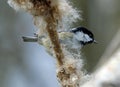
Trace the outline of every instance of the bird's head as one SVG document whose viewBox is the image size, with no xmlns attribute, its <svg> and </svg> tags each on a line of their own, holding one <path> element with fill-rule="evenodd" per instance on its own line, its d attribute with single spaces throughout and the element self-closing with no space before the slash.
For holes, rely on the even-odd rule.
<svg viewBox="0 0 120 87">
<path fill-rule="evenodd" d="M 94 38 L 94 36 L 92 32 L 86 28 L 84 27 L 76 27 L 78 28 L 74 28 L 69 31 L 72 32 L 74 34 L 74 38 L 79 42 L 82 44 L 80 45 L 84 45 L 93 43 L 97 43 Z"/>
</svg>

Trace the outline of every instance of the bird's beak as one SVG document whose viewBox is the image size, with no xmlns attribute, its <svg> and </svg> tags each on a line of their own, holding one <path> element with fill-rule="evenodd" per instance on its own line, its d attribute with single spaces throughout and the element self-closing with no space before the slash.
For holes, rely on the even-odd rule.
<svg viewBox="0 0 120 87">
<path fill-rule="evenodd" d="M 93 43 L 97 44 L 99 43 L 95 40 L 94 39 Z"/>
</svg>

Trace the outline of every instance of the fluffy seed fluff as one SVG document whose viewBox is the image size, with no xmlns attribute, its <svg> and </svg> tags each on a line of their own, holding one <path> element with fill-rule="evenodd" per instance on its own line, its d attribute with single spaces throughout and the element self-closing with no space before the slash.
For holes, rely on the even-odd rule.
<svg viewBox="0 0 120 87">
<path fill-rule="evenodd" d="M 78 47 L 77 49 L 73 49 L 71 46 L 71 44 L 74 44 L 74 42 L 72 42 L 73 34 L 72 34 L 68 32 L 60 32 L 59 34 L 58 32 L 60 42 L 62 47 L 63 52 L 65 57 L 63 60 L 63 65 L 61 67 L 57 67 L 57 74 L 58 72 L 57 76 L 60 77 L 62 77 L 60 78 L 62 79 L 58 78 L 61 83 L 63 86 L 63 87 L 67 85 L 71 85 L 70 84 L 74 87 L 78 87 L 82 84 L 89 80 L 90 76 L 91 75 L 85 75 L 85 74 L 82 70 L 82 68 L 84 64 L 83 65 L 83 60 L 81 59 L 81 55 L 80 51 L 81 47 L 80 48 Z M 52 45 L 49 38 L 44 37 L 44 38 L 38 40 L 39 43 L 44 46 L 49 54 L 55 57 L 54 52 L 52 49 Z M 70 75 L 70 77 L 68 76 Z M 69 80 L 68 78 L 69 77 Z"/>
<path fill-rule="evenodd" d="M 81 69 L 83 64 L 80 54 L 80 50 L 78 49 L 71 49 L 70 47 L 72 43 L 72 42 L 67 41 L 66 39 L 70 39 L 72 38 L 72 34 L 68 33 L 65 33 L 59 34 L 59 39 L 58 41 L 58 36 L 56 33 L 55 29 L 60 30 L 66 30 L 70 29 L 72 23 L 77 21 L 80 17 L 79 12 L 71 6 L 69 1 L 67 0 L 8 0 L 9 5 L 15 9 L 16 11 L 23 10 L 30 13 L 33 17 L 34 19 L 34 23 L 37 27 L 39 29 L 38 36 L 38 37 L 45 36 L 45 38 L 40 38 L 40 40 L 38 41 L 41 45 L 45 46 L 48 52 L 52 55 L 57 55 L 58 59 L 58 60 L 61 60 L 61 66 L 57 67 L 57 73 L 58 79 L 62 87 L 79 87 L 81 81 L 84 76 L 84 74 Z M 59 42 L 61 42 L 62 43 L 60 47 Z M 62 55 L 62 51 L 63 51 L 64 55 Z M 59 59 L 60 58 L 62 58 L 63 59 Z M 52 28 L 52 33 L 51 31 Z M 54 52 L 53 50 L 54 47 Z M 48 36 L 49 34 L 49 38 Z M 61 49 L 62 46 L 62 50 Z M 63 58 L 61 57 L 65 57 Z"/>
<path fill-rule="evenodd" d="M 42 34 L 43 36 L 43 33 L 46 33 L 46 28 L 45 30 L 47 23 L 46 25 L 45 16 L 47 16 L 46 10 L 48 10 L 46 6 L 46 9 L 45 6 L 42 5 L 45 3 L 39 3 L 43 1 L 41 0 L 8 0 L 8 4 L 17 11 L 22 10 L 26 11 L 33 15 L 34 19 L 34 21 L 35 25 L 39 28 L 37 29 L 40 29 L 38 33 L 40 35 Z M 65 30 L 71 29 L 70 28 L 72 23 L 78 21 L 76 20 L 81 19 L 80 14 L 79 16 L 79 11 L 78 11 L 71 6 L 69 1 L 67 0 L 45 0 L 48 1 L 52 1 L 49 3 L 53 6 L 57 6 L 57 8 L 59 12 L 57 14 L 57 12 L 55 13 L 56 19 L 59 19 L 58 29 Z"/>
</svg>

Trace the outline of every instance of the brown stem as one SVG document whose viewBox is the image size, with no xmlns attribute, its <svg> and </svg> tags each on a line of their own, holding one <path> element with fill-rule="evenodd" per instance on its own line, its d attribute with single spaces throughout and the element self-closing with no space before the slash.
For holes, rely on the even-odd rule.
<svg viewBox="0 0 120 87">
<path fill-rule="evenodd" d="M 62 60 L 64 59 L 64 55 L 62 51 L 61 46 L 59 42 L 58 34 L 57 31 L 58 21 L 60 21 L 60 17 L 58 7 L 56 6 L 51 6 L 47 4 L 47 6 L 48 10 L 46 15 L 45 20 L 47 23 L 46 29 L 48 34 L 53 47 L 55 54 L 55 55 L 57 59 L 58 64 L 59 66 L 63 65 L 63 61 Z"/>
<path fill-rule="evenodd" d="M 52 44 L 53 46 L 53 47 L 57 60 L 59 66 L 63 65 L 63 61 L 62 61 L 64 57 L 64 55 L 61 48 L 59 41 L 58 35 L 57 32 L 57 28 L 56 30 L 57 26 L 57 22 L 56 24 L 57 20 L 56 22 L 52 16 L 50 16 L 46 18 L 46 20 L 48 24 L 47 23 L 47 28 L 46 28 L 49 36 Z"/>
</svg>

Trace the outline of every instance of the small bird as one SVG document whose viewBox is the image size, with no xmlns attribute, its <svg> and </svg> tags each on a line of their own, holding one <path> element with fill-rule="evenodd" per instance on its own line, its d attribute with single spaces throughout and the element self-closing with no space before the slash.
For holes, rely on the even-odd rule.
<svg viewBox="0 0 120 87">
<path fill-rule="evenodd" d="M 86 28 L 84 27 L 76 27 L 78 28 L 73 28 L 67 31 L 62 31 L 58 32 L 59 38 L 60 43 L 63 44 L 63 45 L 68 47 L 71 48 L 75 49 L 80 48 L 85 45 L 93 43 L 97 43 L 94 38 L 94 36 L 92 32 Z M 46 41 L 49 40 L 48 38 L 44 36 L 40 36 L 40 38 L 36 33 L 34 37 L 28 37 L 30 36 L 26 37 L 22 37 L 24 42 L 37 42 L 41 44 L 42 45 L 46 44 L 48 42 L 50 46 L 50 41 Z M 45 40 L 45 44 L 44 42 Z"/>
<path fill-rule="evenodd" d="M 69 51 L 70 53 L 74 54 L 78 54 L 80 53 L 80 49 L 85 45 L 93 43 L 97 43 L 94 38 L 94 36 L 92 32 L 86 28 L 84 27 L 76 27 L 78 28 L 73 28 L 67 31 L 59 31 L 58 34 L 60 43 L 62 48 L 65 52 Z M 49 54 L 53 56 L 54 54 L 52 47 L 53 47 L 49 38 L 50 37 L 44 36 L 39 36 L 36 34 L 35 33 L 33 37 L 30 36 L 22 37 L 24 42 L 37 42 L 41 45 L 43 45 L 46 49 L 46 50 Z M 65 51 L 66 49 L 67 51 Z"/>
</svg>

